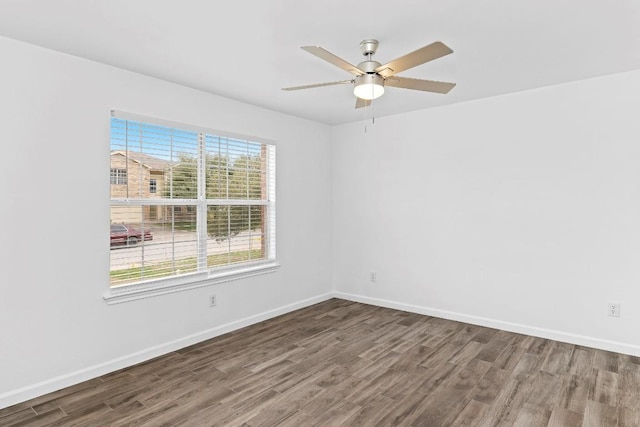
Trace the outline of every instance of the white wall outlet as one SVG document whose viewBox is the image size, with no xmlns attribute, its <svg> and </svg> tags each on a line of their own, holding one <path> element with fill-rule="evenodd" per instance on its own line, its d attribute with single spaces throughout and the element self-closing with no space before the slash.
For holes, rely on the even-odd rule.
<svg viewBox="0 0 640 427">
<path fill-rule="evenodd" d="M 375 272 L 370 272 L 370 282 L 377 282 L 377 273 Z"/>
<path fill-rule="evenodd" d="M 216 305 L 216 295 L 214 294 L 209 296 L 209 303 L 211 308 L 215 307 Z"/>
<path fill-rule="evenodd" d="M 620 317 L 620 304 L 618 303 L 611 302 L 609 303 L 608 304 L 608 316 L 615 317 Z"/>
</svg>

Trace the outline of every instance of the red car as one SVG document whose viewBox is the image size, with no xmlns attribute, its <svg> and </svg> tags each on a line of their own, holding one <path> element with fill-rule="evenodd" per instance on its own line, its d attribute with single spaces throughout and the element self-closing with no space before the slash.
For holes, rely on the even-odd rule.
<svg viewBox="0 0 640 427">
<path fill-rule="evenodd" d="M 126 224 L 111 224 L 110 229 L 110 242 L 111 246 L 126 245 L 134 245 L 143 240 L 145 241 L 154 239 L 149 229 L 145 229 L 144 233 L 139 229 Z"/>
</svg>

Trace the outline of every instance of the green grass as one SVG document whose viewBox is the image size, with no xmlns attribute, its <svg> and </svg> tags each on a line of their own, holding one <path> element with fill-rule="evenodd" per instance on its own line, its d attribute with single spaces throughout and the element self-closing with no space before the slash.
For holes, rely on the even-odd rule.
<svg viewBox="0 0 640 427">
<path fill-rule="evenodd" d="M 182 222 L 175 222 L 174 224 L 174 228 L 175 230 L 186 231 L 196 231 L 197 229 L 197 225 L 195 221 L 186 221 Z"/>
<path fill-rule="evenodd" d="M 197 258 L 195 257 L 180 259 L 175 261 L 175 271 L 174 264 L 170 261 L 165 261 L 157 263 L 145 265 L 144 267 L 132 267 L 127 269 L 115 270 L 110 272 L 110 279 L 111 285 L 118 285 L 146 279 L 169 277 L 178 274 L 182 274 L 196 271 L 197 267 Z M 263 258 L 263 252 L 259 249 L 211 255 L 207 257 L 207 263 L 209 268 L 233 264 L 250 260 L 257 260 Z"/>
</svg>

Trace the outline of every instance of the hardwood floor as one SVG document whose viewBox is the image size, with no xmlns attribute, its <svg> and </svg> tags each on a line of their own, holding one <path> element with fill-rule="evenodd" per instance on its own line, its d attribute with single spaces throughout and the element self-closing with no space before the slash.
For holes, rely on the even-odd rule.
<svg viewBox="0 0 640 427">
<path fill-rule="evenodd" d="M 10 407 L 0 410 L 0 426 L 53 426 L 57 425 L 116 426 L 142 425 L 193 426 L 378 426 L 640 426 L 640 358 L 420 315 L 333 299 L 166 355 L 147 362 Z"/>
</svg>

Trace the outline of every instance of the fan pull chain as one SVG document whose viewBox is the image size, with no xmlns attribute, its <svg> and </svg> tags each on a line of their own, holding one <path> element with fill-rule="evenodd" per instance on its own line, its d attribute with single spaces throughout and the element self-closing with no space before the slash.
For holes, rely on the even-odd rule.
<svg viewBox="0 0 640 427">
<path fill-rule="evenodd" d="M 364 133 L 366 134 L 368 130 L 367 125 L 367 113 L 370 109 L 371 113 L 372 121 L 371 120 L 372 125 L 375 125 L 375 113 L 374 102 L 372 101 L 368 107 L 363 109 L 363 113 L 365 117 L 364 122 L 365 123 L 364 128 Z"/>
<path fill-rule="evenodd" d="M 375 104 L 372 100 L 371 104 L 372 122 L 373 126 L 375 123 Z"/>
<path fill-rule="evenodd" d="M 367 113 L 368 107 L 367 107 L 360 109 L 362 110 L 364 126 L 364 132 L 366 135 L 367 131 Z"/>
</svg>

